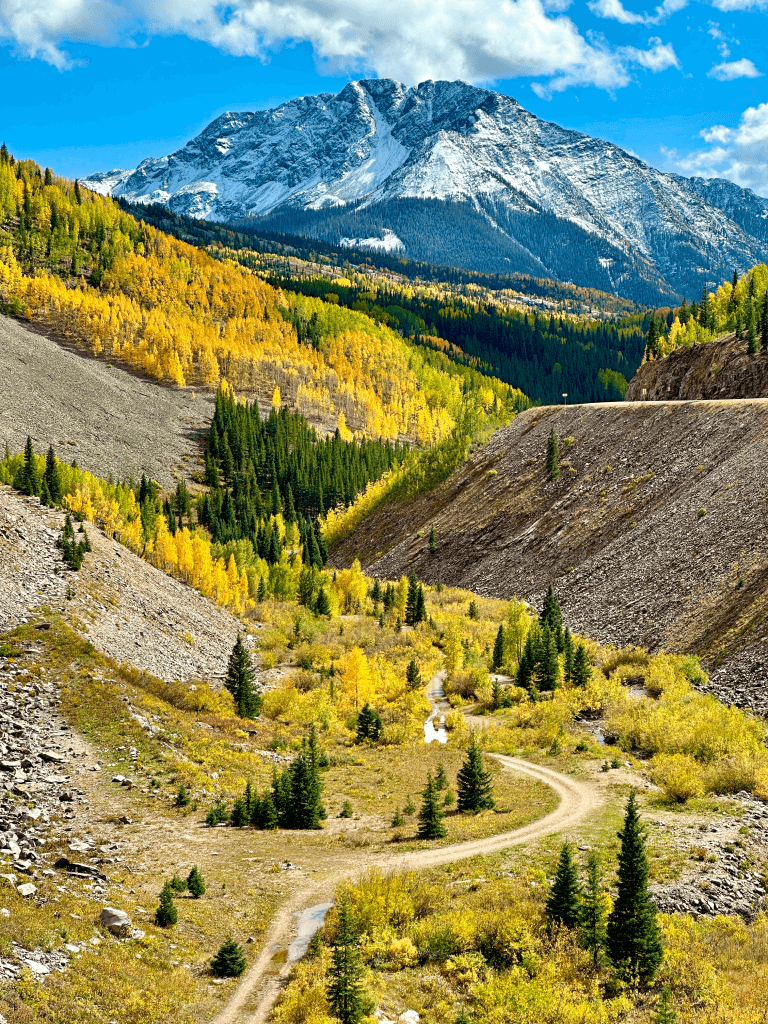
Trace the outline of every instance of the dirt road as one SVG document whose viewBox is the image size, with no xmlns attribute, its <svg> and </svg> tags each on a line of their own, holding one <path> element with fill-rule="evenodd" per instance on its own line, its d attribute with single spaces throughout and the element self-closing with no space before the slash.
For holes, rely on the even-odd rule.
<svg viewBox="0 0 768 1024">
<path fill-rule="evenodd" d="M 276 915 L 264 938 L 262 951 L 243 978 L 231 1001 L 215 1019 L 213 1024 L 264 1024 L 293 965 L 287 962 L 277 972 L 274 968 L 276 950 L 286 950 L 293 928 L 294 914 L 318 901 L 331 899 L 338 884 L 374 868 L 395 871 L 432 867 L 502 850 L 575 827 L 600 806 L 602 797 L 591 784 L 571 778 L 553 770 L 517 758 L 500 755 L 488 755 L 497 759 L 505 768 L 536 779 L 551 787 L 560 799 L 557 808 L 544 817 L 521 828 L 484 839 L 466 842 L 429 850 L 373 857 L 353 867 L 346 866 L 297 891 Z"/>
</svg>

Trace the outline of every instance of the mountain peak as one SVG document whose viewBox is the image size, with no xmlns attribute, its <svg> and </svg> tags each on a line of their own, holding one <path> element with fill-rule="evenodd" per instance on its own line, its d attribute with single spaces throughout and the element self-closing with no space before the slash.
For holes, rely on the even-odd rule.
<svg viewBox="0 0 768 1024">
<path fill-rule="evenodd" d="M 511 97 L 459 81 L 424 81 L 413 87 L 390 79 L 364 79 L 348 83 L 339 93 L 296 98 L 270 110 L 223 113 L 183 148 L 161 159 L 147 158 L 133 171 L 104 171 L 82 181 L 94 190 L 142 203 L 160 203 L 181 214 L 227 222 L 258 217 L 267 228 L 317 236 L 338 244 L 341 238 L 397 239 L 402 251 L 413 257 L 495 271 L 521 271 L 597 287 L 643 301 L 669 301 L 684 292 L 698 296 L 702 286 L 765 259 L 768 252 L 768 204 L 739 186 L 664 174 L 611 143 L 540 120 Z"/>
</svg>

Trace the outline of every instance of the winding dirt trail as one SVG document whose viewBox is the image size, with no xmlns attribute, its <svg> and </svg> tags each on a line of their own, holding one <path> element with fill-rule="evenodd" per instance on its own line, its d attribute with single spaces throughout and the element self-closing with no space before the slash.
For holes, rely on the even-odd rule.
<svg viewBox="0 0 768 1024">
<path fill-rule="evenodd" d="M 275 971 L 275 949 L 286 950 L 297 912 L 319 901 L 332 899 L 334 891 L 340 882 L 360 875 L 373 868 L 397 871 L 432 867 L 502 850 L 575 827 L 602 804 L 602 795 L 588 782 L 574 779 L 548 768 L 513 757 L 490 754 L 506 768 L 538 780 L 552 788 L 560 799 L 558 806 L 546 816 L 518 829 L 487 838 L 402 854 L 389 854 L 367 858 L 352 867 L 346 866 L 296 891 L 277 913 L 264 937 L 262 952 L 245 975 L 229 1003 L 215 1019 L 212 1024 L 264 1024 L 293 965 L 285 962 L 279 971 Z"/>
</svg>

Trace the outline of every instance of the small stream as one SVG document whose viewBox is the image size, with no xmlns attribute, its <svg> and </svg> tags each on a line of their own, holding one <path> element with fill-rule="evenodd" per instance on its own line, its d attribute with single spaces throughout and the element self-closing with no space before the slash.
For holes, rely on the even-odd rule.
<svg viewBox="0 0 768 1024">
<path fill-rule="evenodd" d="M 451 709 L 446 699 L 443 685 L 444 679 L 443 673 L 437 673 L 431 679 L 427 689 L 427 696 L 431 705 L 431 710 L 430 714 L 424 723 L 424 735 L 426 743 L 437 742 L 445 745 L 449 739 L 445 725 L 445 712 Z"/>
<path fill-rule="evenodd" d="M 576 724 L 585 731 L 591 734 L 601 746 L 606 745 L 606 737 L 604 732 L 605 718 L 591 720 L 577 720 Z M 631 699 L 652 698 L 652 696 L 643 684 L 634 683 L 628 687 L 628 695 Z"/>
<path fill-rule="evenodd" d="M 334 903 L 326 902 L 305 909 L 297 913 L 297 935 L 288 948 L 286 961 L 290 964 L 295 963 L 305 955 L 312 939 L 316 933 L 322 926 L 326 915 Z"/>
</svg>

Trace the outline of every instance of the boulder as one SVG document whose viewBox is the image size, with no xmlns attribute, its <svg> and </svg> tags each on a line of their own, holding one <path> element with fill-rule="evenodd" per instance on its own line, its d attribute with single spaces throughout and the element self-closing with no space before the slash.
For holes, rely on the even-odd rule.
<svg viewBox="0 0 768 1024">
<path fill-rule="evenodd" d="M 21 895 L 25 897 L 33 896 L 37 891 L 37 887 L 32 883 L 26 883 L 17 887 L 17 892 Z"/>
<path fill-rule="evenodd" d="M 129 937 L 132 932 L 132 925 L 131 920 L 128 914 L 121 910 L 109 907 L 104 907 L 101 912 L 100 917 L 101 924 L 109 931 L 116 936 L 123 938 Z"/>
</svg>

